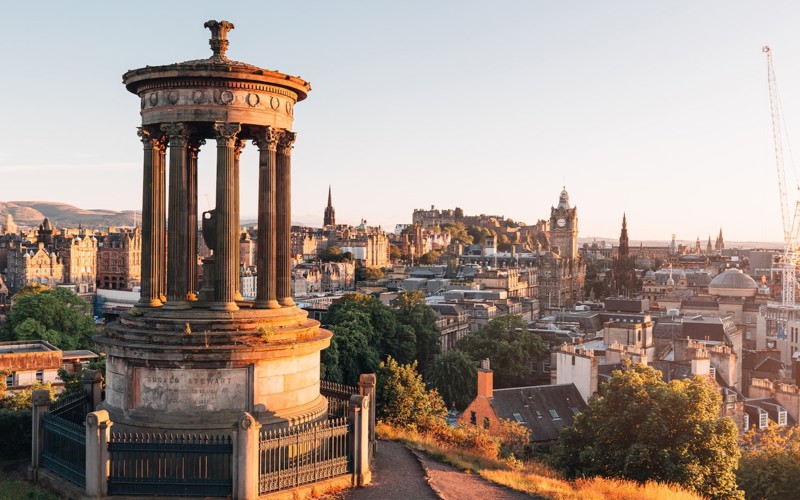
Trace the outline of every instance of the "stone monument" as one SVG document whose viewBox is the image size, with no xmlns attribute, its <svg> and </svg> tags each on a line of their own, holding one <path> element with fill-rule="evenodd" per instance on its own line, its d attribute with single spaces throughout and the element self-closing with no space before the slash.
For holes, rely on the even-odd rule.
<svg viewBox="0 0 800 500">
<path fill-rule="evenodd" d="M 137 133 L 143 145 L 142 270 L 141 300 L 136 307 L 106 327 L 106 332 L 95 337 L 98 347 L 107 354 L 107 388 L 102 410 L 107 410 L 117 429 L 139 431 L 202 430 L 211 432 L 230 429 L 247 410 L 267 429 L 327 419 L 327 399 L 320 394 L 320 351 L 329 346 L 331 335 L 294 304 L 291 297 L 291 153 L 295 137 L 292 127 L 294 104 L 306 98 L 311 85 L 300 78 L 229 59 L 227 33 L 235 27 L 227 21 L 209 21 L 211 58 L 130 70 L 122 76 L 126 89 L 140 97 L 142 124 Z M 257 294 L 254 301 L 243 301 L 239 289 L 239 157 L 248 140 L 259 150 L 257 269 Z M 214 255 L 203 262 L 203 284 L 197 283 L 197 158 L 208 139 L 216 145 L 216 206 L 202 215 L 203 236 Z"/>
</svg>

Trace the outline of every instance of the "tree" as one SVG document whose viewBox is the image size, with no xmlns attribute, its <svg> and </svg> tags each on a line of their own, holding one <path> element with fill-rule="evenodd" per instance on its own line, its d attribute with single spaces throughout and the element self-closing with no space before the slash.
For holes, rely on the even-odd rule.
<svg viewBox="0 0 800 500">
<path fill-rule="evenodd" d="M 467 231 L 463 223 L 459 222 L 453 223 L 445 223 L 441 226 L 444 231 L 450 234 L 452 244 L 453 243 L 470 244 L 473 242 L 473 238 Z"/>
<path fill-rule="evenodd" d="M 429 375 L 429 385 L 437 390 L 448 405 L 454 405 L 459 409 L 465 409 L 477 394 L 477 375 L 476 362 L 461 350 L 452 349 L 437 358 L 433 361 Z"/>
<path fill-rule="evenodd" d="M 391 304 L 395 311 L 395 315 L 399 324 L 410 327 L 414 334 L 416 345 L 415 357 L 419 364 L 419 371 L 425 375 L 432 361 L 440 352 L 441 346 L 440 341 L 441 333 L 436 324 L 436 313 L 426 304 L 424 294 L 420 291 L 413 292 L 400 292 Z"/>
<path fill-rule="evenodd" d="M 743 489 L 748 500 L 753 499 L 776 500 L 794 497 L 800 489 L 800 427 L 780 428 L 772 424 L 767 429 L 759 430 L 754 429 L 744 435 L 742 455 L 737 472 L 737 482 L 739 487 Z"/>
<path fill-rule="evenodd" d="M 570 477 L 599 476 L 625 478 L 641 482 L 654 481 L 675 483 L 713 499 L 741 498 L 734 472 L 738 464 L 740 453 L 737 443 L 737 428 L 731 419 L 719 417 L 720 396 L 711 384 L 698 377 L 664 383 L 660 372 L 641 363 L 631 368 L 613 372 L 611 380 L 602 386 L 600 396 L 590 401 L 586 410 L 576 417 L 573 426 L 564 430 L 553 451 L 553 463 Z"/>
<path fill-rule="evenodd" d="M 399 364 L 392 357 L 388 357 L 386 361 L 380 363 L 377 373 L 376 416 L 387 424 L 403 427 L 429 426 L 429 420 L 443 420 L 447 413 L 444 402 L 436 390 L 427 390 L 421 376 L 416 370 L 417 363 L 407 364 Z"/>
<path fill-rule="evenodd" d="M 399 323 L 395 311 L 384 305 L 372 295 L 354 293 L 346 295 L 338 302 L 331 305 L 326 316 L 327 324 L 334 333 L 330 347 L 322 352 L 322 378 L 330 381 L 351 384 L 355 384 L 360 373 L 372 373 L 381 359 L 391 356 L 405 363 L 411 362 L 416 354 L 417 342 L 413 327 Z"/>
<path fill-rule="evenodd" d="M 390 261 L 395 262 L 401 259 L 402 257 L 402 253 L 401 249 L 397 245 L 391 244 L 389 246 L 389 257 Z"/>
<path fill-rule="evenodd" d="M 436 264 L 441 253 L 435 250 L 432 250 L 428 252 L 419 257 L 418 262 L 424 265 L 431 265 Z"/>
<path fill-rule="evenodd" d="M 532 373 L 530 363 L 531 359 L 536 359 L 544 355 L 545 349 L 538 334 L 529 333 L 527 323 L 518 315 L 503 315 L 493 319 L 474 334 L 461 339 L 455 347 L 463 351 L 473 359 L 478 360 L 487 358 L 491 360 L 494 372 L 494 379 L 497 387 L 512 387 L 531 384 Z"/>
<path fill-rule="evenodd" d="M 66 288 L 49 288 L 34 286 L 29 286 L 22 289 L 15 297 L 15 302 L 0 333 L 3 340 L 46 340 L 62 350 L 71 350 L 91 347 L 91 337 L 97 332 L 93 319 L 89 314 L 89 304 Z"/>
<path fill-rule="evenodd" d="M 348 255 L 349 252 L 342 253 L 338 246 L 332 246 L 321 251 L 317 253 L 319 258 L 322 262 L 343 262 L 351 259 Z"/>
<path fill-rule="evenodd" d="M 488 229 L 478 226 L 469 226 L 466 230 L 469 236 L 471 236 L 474 243 L 479 244 L 484 243 L 485 238 L 490 236 L 493 234 Z"/>
</svg>

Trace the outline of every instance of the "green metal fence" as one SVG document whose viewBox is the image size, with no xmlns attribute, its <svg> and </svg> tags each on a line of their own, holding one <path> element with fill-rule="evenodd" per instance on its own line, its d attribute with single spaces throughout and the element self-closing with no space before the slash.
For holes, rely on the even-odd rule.
<svg viewBox="0 0 800 500">
<path fill-rule="evenodd" d="M 259 441 L 259 493 L 263 494 L 295 487 L 352 472 L 348 436 L 348 423 L 346 417 L 274 431 L 262 432 Z"/>
<path fill-rule="evenodd" d="M 41 463 L 43 467 L 80 486 L 85 488 L 86 435 L 84 426 L 70 421 L 56 414 L 49 414 L 45 413 L 42 420 L 44 441 L 41 459 Z"/>
<path fill-rule="evenodd" d="M 321 380 L 320 383 L 320 394 L 324 396 L 328 399 L 328 418 L 338 418 L 347 416 L 350 397 L 355 394 L 359 394 L 359 389 L 357 387 Z"/>
<path fill-rule="evenodd" d="M 108 488 L 109 495 L 213 496 L 228 496 L 232 494 L 232 441 L 230 436 L 214 436 L 203 434 L 118 433 L 112 435 L 109 443 L 110 469 Z"/>
</svg>

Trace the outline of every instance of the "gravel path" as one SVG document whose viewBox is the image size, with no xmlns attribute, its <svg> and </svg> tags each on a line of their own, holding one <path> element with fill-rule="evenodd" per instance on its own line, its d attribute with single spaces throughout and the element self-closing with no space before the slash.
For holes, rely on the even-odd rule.
<svg viewBox="0 0 800 500">
<path fill-rule="evenodd" d="M 389 441 L 379 441 L 372 476 L 372 484 L 366 487 L 348 490 L 335 497 L 345 500 L 439 500 L 519 500 L 535 498 L 491 483 L 473 474 L 466 473 L 454 467 L 433 460 L 423 453 L 413 452 L 401 444 Z"/>
<path fill-rule="evenodd" d="M 432 490 L 425 477 L 425 472 L 417 458 L 405 446 L 389 441 L 379 441 L 372 476 L 372 484 L 366 487 L 349 490 L 344 494 L 343 498 L 349 500 L 367 500 L 371 499 L 402 500 L 416 499 L 425 500 L 438 500 L 438 496 Z"/>
<path fill-rule="evenodd" d="M 418 457 L 424 468 L 426 469 L 430 484 L 443 500 L 529 500 L 534 497 L 493 484 L 474 474 L 469 474 L 449 465 L 438 462 L 421 453 L 414 452 Z"/>
</svg>

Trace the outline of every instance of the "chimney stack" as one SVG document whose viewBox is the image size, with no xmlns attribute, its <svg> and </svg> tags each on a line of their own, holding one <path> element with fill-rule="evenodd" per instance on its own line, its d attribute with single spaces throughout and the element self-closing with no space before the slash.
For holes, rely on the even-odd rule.
<svg viewBox="0 0 800 500">
<path fill-rule="evenodd" d="M 481 365 L 477 372 L 477 393 L 478 397 L 493 398 L 493 372 L 490 368 L 490 362 L 488 358 L 481 361 Z"/>
</svg>

